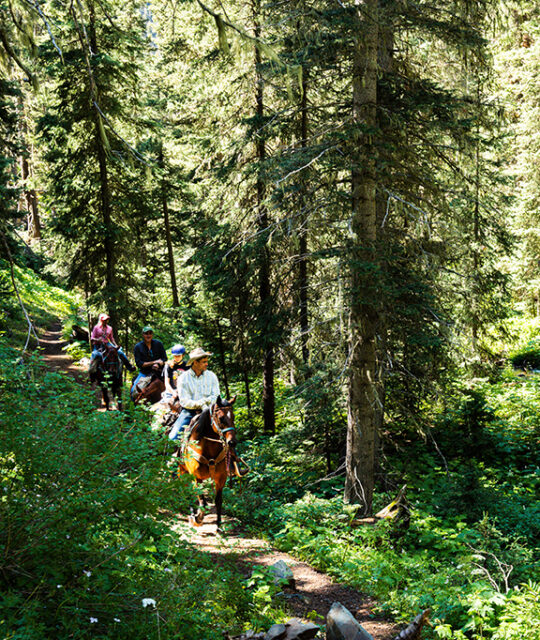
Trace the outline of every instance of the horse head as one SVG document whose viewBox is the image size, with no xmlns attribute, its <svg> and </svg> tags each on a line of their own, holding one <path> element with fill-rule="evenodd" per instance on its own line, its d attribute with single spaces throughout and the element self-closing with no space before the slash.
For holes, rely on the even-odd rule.
<svg viewBox="0 0 540 640">
<path fill-rule="evenodd" d="M 212 426 L 214 430 L 230 447 L 234 448 L 237 444 L 236 431 L 234 420 L 233 405 L 236 399 L 236 395 L 231 400 L 223 401 L 219 395 L 216 402 L 211 409 L 212 415 Z"/>
</svg>

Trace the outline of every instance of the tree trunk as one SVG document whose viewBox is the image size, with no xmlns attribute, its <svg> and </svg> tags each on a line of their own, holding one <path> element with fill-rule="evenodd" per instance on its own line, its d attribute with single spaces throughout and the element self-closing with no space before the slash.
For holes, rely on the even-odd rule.
<svg viewBox="0 0 540 640">
<path fill-rule="evenodd" d="M 264 202 L 266 190 L 263 172 L 263 165 L 266 158 L 266 150 L 264 137 L 261 131 L 264 114 L 263 80 L 261 72 L 261 55 L 259 49 L 255 46 L 256 115 L 259 131 L 256 135 L 256 150 L 259 167 L 256 185 L 258 220 L 258 227 L 263 238 L 265 236 L 268 226 L 268 212 Z M 263 406 L 264 428 L 265 432 L 274 434 L 275 426 L 274 353 L 273 339 L 268 336 L 269 331 L 263 331 L 263 350 L 264 354 L 263 371 Z M 264 315 L 264 324 L 266 329 L 270 329 L 273 311 L 273 302 L 270 283 L 270 263 L 267 242 L 265 242 L 260 258 L 259 275 L 259 289 L 261 305 L 261 311 Z M 254 0 L 253 5 L 254 30 L 256 38 L 260 38 L 261 34 L 260 19 L 260 0 Z"/>
<path fill-rule="evenodd" d="M 115 248 L 114 235 L 115 231 L 113 227 L 109 179 L 107 164 L 107 154 L 102 136 L 103 125 L 100 114 L 96 106 L 92 105 L 94 116 L 96 153 L 98 161 L 100 180 L 100 197 L 101 211 L 104 227 L 105 277 L 105 297 L 107 303 L 111 326 L 117 326 L 117 319 L 115 281 Z M 91 49 L 94 56 L 98 51 L 94 7 L 93 3 L 89 3 L 89 32 Z M 96 94 L 95 99 L 99 98 Z"/>
<path fill-rule="evenodd" d="M 24 150 L 20 159 L 23 205 L 27 217 L 28 239 L 30 244 L 41 241 L 41 227 L 36 189 L 28 188 L 28 181 L 31 176 L 31 168 L 28 160 L 29 152 Z M 28 128 L 24 104 L 22 96 L 18 96 L 18 103 L 20 115 L 18 120 L 21 143 L 23 149 L 27 150 L 29 145 L 28 140 Z"/>
<path fill-rule="evenodd" d="M 169 215 L 165 179 L 162 179 L 161 190 L 161 197 L 166 241 L 167 247 L 169 270 L 173 302 L 173 307 L 178 308 L 179 306 L 179 300 L 176 276 L 173 249 L 171 236 Z M 159 156 L 159 165 L 162 170 L 164 170 L 164 158 L 162 145 L 160 143 Z"/>
<path fill-rule="evenodd" d="M 308 303 L 308 278 L 307 265 L 308 217 L 305 210 L 306 204 L 306 199 L 305 194 L 306 188 L 305 181 L 301 184 L 300 207 L 301 214 L 299 218 L 299 261 L 298 270 L 299 292 L 299 314 L 301 337 L 302 358 L 304 365 L 308 364 L 309 359 L 308 338 L 309 326 Z M 308 128 L 307 94 L 308 90 L 307 71 L 305 68 L 302 78 L 301 118 L 300 127 L 301 146 L 304 150 L 307 146 Z"/>
<path fill-rule="evenodd" d="M 479 139 L 480 133 L 480 127 L 478 119 L 480 114 L 481 102 L 481 91 L 480 80 L 477 74 L 476 79 L 476 99 L 477 117 L 476 130 L 475 153 L 475 176 L 474 180 L 475 188 L 475 196 L 473 220 L 473 236 L 474 242 L 473 255 L 472 302 L 471 300 L 472 316 L 471 328 L 472 338 L 472 345 L 474 353 L 478 354 L 478 347 L 479 327 L 480 323 L 479 316 L 479 299 L 480 294 L 478 281 L 479 277 L 479 270 L 481 266 L 479 253 L 480 231 L 480 193 L 481 181 L 480 172 L 481 166 L 480 143 Z"/>
<path fill-rule="evenodd" d="M 222 332 L 220 323 L 218 318 L 215 322 L 219 342 L 220 358 L 221 365 L 224 385 L 225 387 L 225 395 L 226 399 L 230 399 L 230 395 L 228 383 L 227 371 L 225 355 Z"/>
<path fill-rule="evenodd" d="M 239 299 L 240 336 L 240 348 L 242 363 L 242 374 L 246 397 L 246 405 L 248 413 L 248 418 L 251 423 L 251 411 L 252 407 L 251 400 L 251 396 L 249 378 L 249 370 L 246 351 L 245 336 L 245 326 L 246 326 L 244 310 L 242 306 L 244 301 Z"/>
<path fill-rule="evenodd" d="M 362 503 L 366 514 L 371 513 L 374 483 L 375 444 L 378 397 L 376 380 L 378 368 L 376 346 L 376 335 L 379 316 L 373 266 L 376 260 L 377 227 L 376 222 L 376 180 L 375 151 L 372 140 L 376 126 L 378 30 L 378 0 L 355 0 L 358 26 L 353 63 L 353 121 L 357 126 L 353 139 L 352 199 L 351 238 L 351 295 L 348 327 L 349 339 L 348 419 L 347 436 L 345 501 Z"/>
</svg>

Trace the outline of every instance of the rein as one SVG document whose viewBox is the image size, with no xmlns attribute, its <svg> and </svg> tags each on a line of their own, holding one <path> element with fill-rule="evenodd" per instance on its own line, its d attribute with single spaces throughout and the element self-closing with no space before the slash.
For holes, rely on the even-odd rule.
<svg viewBox="0 0 540 640">
<path fill-rule="evenodd" d="M 200 463 L 208 465 L 211 477 L 214 480 L 215 467 L 226 458 L 227 469 L 227 473 L 229 473 L 230 463 L 230 449 L 229 444 L 225 441 L 224 434 L 230 431 L 235 431 L 235 427 L 227 427 L 222 429 L 214 414 L 215 404 L 213 404 L 210 409 L 211 415 L 211 424 L 213 429 L 218 435 L 220 439 L 211 438 L 207 436 L 202 436 L 201 440 L 206 440 L 212 442 L 216 442 L 222 445 L 222 449 L 217 458 L 208 460 L 194 448 L 194 444 L 188 442 L 185 449 L 190 449 L 192 456 Z"/>
</svg>

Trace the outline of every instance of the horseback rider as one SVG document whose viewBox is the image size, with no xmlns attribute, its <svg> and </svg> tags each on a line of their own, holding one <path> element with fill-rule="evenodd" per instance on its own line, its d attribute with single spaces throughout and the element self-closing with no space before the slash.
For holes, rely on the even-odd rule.
<svg viewBox="0 0 540 640">
<path fill-rule="evenodd" d="M 95 370 L 99 364 L 103 359 L 104 353 L 110 349 L 116 349 L 119 357 L 129 371 L 134 372 L 135 368 L 129 361 L 126 355 L 120 346 L 115 341 L 112 327 L 108 323 L 111 317 L 106 313 L 100 313 L 98 322 L 94 327 L 91 334 L 92 356 L 91 355 L 90 371 Z"/>
<path fill-rule="evenodd" d="M 169 434 L 169 440 L 177 440 L 195 415 L 208 408 L 215 402 L 220 394 L 219 382 L 216 375 L 208 369 L 209 363 L 208 359 L 212 354 L 199 347 L 190 352 L 190 356 L 187 365 L 192 367 L 178 377 L 177 387 L 180 405 L 182 409 L 179 416 Z"/>
<path fill-rule="evenodd" d="M 177 381 L 180 375 L 189 368 L 186 363 L 183 362 L 185 351 L 185 347 L 180 344 L 176 344 L 171 348 L 172 362 L 168 361 L 165 365 L 163 372 L 165 387 L 165 393 L 170 397 L 177 395 Z"/>
<path fill-rule="evenodd" d="M 142 328 L 143 339 L 135 345 L 134 350 L 135 361 L 138 368 L 139 372 L 132 385 L 132 393 L 136 386 L 143 378 L 154 377 L 161 378 L 164 366 L 167 360 L 167 355 L 164 347 L 161 341 L 152 338 L 154 333 L 152 326 L 148 325 Z"/>
</svg>

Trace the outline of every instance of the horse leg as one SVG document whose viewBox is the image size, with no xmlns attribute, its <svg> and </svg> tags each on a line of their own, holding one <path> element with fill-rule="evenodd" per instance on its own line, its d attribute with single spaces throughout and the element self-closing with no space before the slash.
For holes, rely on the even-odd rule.
<svg viewBox="0 0 540 640">
<path fill-rule="evenodd" d="M 110 400 L 108 390 L 106 386 L 102 386 L 102 394 L 106 409 L 108 412 L 110 409 Z"/>
<path fill-rule="evenodd" d="M 191 510 L 191 514 L 188 519 L 189 523 L 196 527 L 201 526 L 204 518 L 204 509 L 207 505 L 207 502 L 203 494 L 198 494 L 198 508 L 196 514 L 192 506 Z M 196 480 L 197 486 L 200 484 L 200 480 Z"/>
<path fill-rule="evenodd" d="M 115 391 L 115 395 L 117 404 L 117 408 L 118 412 L 123 410 L 122 393 L 122 387 L 120 383 Z"/>
<path fill-rule="evenodd" d="M 222 506 L 222 498 L 223 486 L 220 481 L 219 485 L 216 478 L 215 500 L 215 504 L 217 520 L 217 531 L 221 531 Z"/>
</svg>

